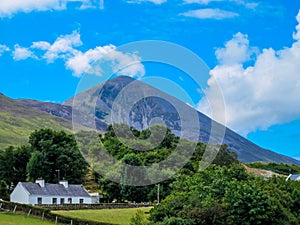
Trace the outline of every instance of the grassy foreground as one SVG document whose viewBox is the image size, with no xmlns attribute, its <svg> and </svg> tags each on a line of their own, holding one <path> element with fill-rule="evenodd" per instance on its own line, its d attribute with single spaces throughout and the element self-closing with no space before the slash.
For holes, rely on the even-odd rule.
<svg viewBox="0 0 300 225">
<path fill-rule="evenodd" d="M 130 224 L 130 220 L 136 213 L 138 209 L 142 210 L 145 213 L 150 211 L 151 207 L 146 207 L 142 208 L 138 208 L 118 209 L 111 209 L 89 210 L 81 210 L 59 211 L 54 211 L 52 212 L 59 215 L 63 215 L 75 218 L 80 218 L 94 221 L 111 223 L 116 224 L 124 225 L 128 225 Z M 145 214 L 145 216 L 147 219 L 149 214 Z"/>
<path fill-rule="evenodd" d="M 0 212 L 0 225 L 52 225 L 55 223 L 46 222 L 48 221 L 43 221 L 40 219 L 31 217 L 27 217 L 26 215 L 15 214 L 7 213 Z"/>
</svg>

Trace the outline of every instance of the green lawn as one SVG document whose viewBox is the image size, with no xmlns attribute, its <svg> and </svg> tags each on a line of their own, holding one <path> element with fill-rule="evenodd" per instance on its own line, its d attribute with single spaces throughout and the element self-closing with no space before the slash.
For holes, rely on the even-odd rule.
<svg viewBox="0 0 300 225">
<path fill-rule="evenodd" d="M 53 225 L 54 223 L 47 222 L 40 219 L 31 217 L 27 217 L 26 215 L 15 214 L 7 213 L 0 212 L 0 225 Z"/>
<path fill-rule="evenodd" d="M 126 225 L 130 224 L 130 220 L 136 213 L 138 209 L 142 210 L 145 213 L 150 211 L 151 207 L 146 207 L 142 208 L 138 208 L 120 209 L 111 209 L 89 210 L 81 210 L 59 211 L 53 211 L 53 213 L 61 215 L 63 215 L 75 218 L 83 218 L 89 220 L 101 222 L 113 223 L 115 224 Z M 148 218 L 149 214 L 145 214 L 146 218 Z"/>
</svg>

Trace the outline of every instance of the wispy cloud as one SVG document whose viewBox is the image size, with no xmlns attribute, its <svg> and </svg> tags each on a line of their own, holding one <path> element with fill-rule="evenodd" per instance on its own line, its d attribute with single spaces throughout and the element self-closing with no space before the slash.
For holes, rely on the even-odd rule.
<svg viewBox="0 0 300 225">
<path fill-rule="evenodd" d="M 10 50 L 9 47 L 8 47 L 5 45 L 0 44 L 0 55 L 1 57 L 3 53 Z"/>
<path fill-rule="evenodd" d="M 196 4 L 207 5 L 212 2 L 221 2 L 225 0 L 184 0 L 184 3 L 187 4 Z"/>
<path fill-rule="evenodd" d="M 249 9 L 254 9 L 259 6 L 259 3 L 257 2 L 251 2 L 244 0 L 183 0 L 184 4 L 192 4 L 207 5 L 214 2 L 222 2 L 231 3 L 235 3 L 239 5 L 241 5 Z"/>
<path fill-rule="evenodd" d="M 297 18 L 298 24 L 296 28 L 296 32 L 293 34 L 294 42 L 290 47 L 277 50 L 271 48 L 262 50 L 261 53 L 255 51 L 256 48 L 251 47 L 247 36 L 240 33 L 234 35 L 233 39 L 227 42 L 224 48 L 216 49 L 216 54 L 219 64 L 209 72 L 216 79 L 218 83 L 208 80 L 209 87 L 205 92 L 211 102 L 219 100 L 214 97 L 213 90 L 218 84 L 223 92 L 225 101 L 227 114 L 227 124 L 235 130 L 245 135 L 258 129 L 266 129 L 273 125 L 286 123 L 300 118 L 300 106 L 299 102 L 300 96 L 300 78 L 299 74 L 300 68 L 300 10 Z M 209 104 L 204 98 L 199 102 L 198 109 L 208 114 L 210 113 Z M 256 58 L 252 60 L 253 66 L 246 66 L 246 63 L 251 63 L 251 56 L 256 53 Z"/>
<path fill-rule="evenodd" d="M 60 35 L 52 44 L 48 42 L 44 41 L 33 42 L 29 48 L 26 48 L 16 45 L 13 53 L 13 58 L 17 61 L 32 58 L 39 60 L 45 59 L 48 63 L 52 63 L 59 59 L 64 60 L 66 68 L 67 69 L 72 71 L 73 75 L 78 77 L 84 74 L 93 74 L 101 76 L 106 71 L 101 67 L 109 68 L 111 72 L 124 75 L 140 77 L 145 74 L 144 66 L 141 64 L 140 59 L 136 54 L 130 53 L 124 53 L 117 50 L 116 46 L 113 45 L 97 46 L 84 52 L 79 49 L 83 44 L 81 40 L 80 34 L 78 31 L 74 31 L 70 34 L 64 35 Z"/>
<path fill-rule="evenodd" d="M 62 10 L 66 9 L 69 2 L 80 2 L 81 4 L 82 5 L 78 8 L 80 9 L 93 8 L 99 7 L 97 8 L 103 8 L 103 0 L 96 0 L 98 1 L 92 0 L 17 0 L 9 1 L 4 0 L 0 1 L 0 17 L 9 17 L 16 13 L 21 12 L 30 13 L 28 12 L 37 11 Z"/>
<path fill-rule="evenodd" d="M 37 58 L 32 51 L 27 48 L 22 47 L 17 44 L 14 47 L 13 55 L 13 59 L 17 61 L 22 60 L 24 60 L 30 58 Z"/>
<path fill-rule="evenodd" d="M 211 8 L 207 8 L 205 9 L 191 10 L 180 14 L 180 15 L 188 17 L 192 17 L 200 19 L 211 19 L 220 20 L 232 18 L 240 16 L 239 15 L 239 14 L 234 12 L 218 9 Z"/>
<path fill-rule="evenodd" d="M 133 3 L 138 4 L 146 2 L 149 2 L 159 5 L 167 2 L 167 0 L 127 0 L 128 3 Z"/>
</svg>

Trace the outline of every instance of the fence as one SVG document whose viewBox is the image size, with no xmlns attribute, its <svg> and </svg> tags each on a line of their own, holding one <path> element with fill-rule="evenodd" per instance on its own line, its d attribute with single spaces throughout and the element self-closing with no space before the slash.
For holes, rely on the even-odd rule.
<svg viewBox="0 0 300 225">
<path fill-rule="evenodd" d="M 0 201 L 0 211 L 4 211 L 14 213 L 18 212 L 22 212 L 28 216 L 33 216 L 38 217 L 43 220 L 48 220 L 46 221 L 54 222 L 55 224 L 59 224 L 80 225 L 115 225 L 115 224 L 99 222 L 91 221 L 83 219 L 73 218 L 66 216 L 61 215 L 57 215 L 53 213 L 51 213 L 50 209 L 42 208 L 29 205 L 22 204 L 9 202 L 5 201 Z"/>
<path fill-rule="evenodd" d="M 107 209 L 126 208 L 133 208 L 144 207 L 153 206 L 153 204 L 148 204 L 138 203 L 132 204 L 134 203 L 127 204 L 129 203 L 103 203 L 99 204 L 58 204 L 54 205 L 52 204 L 48 205 L 46 204 L 42 205 L 38 205 L 38 207 L 53 210 L 72 210 L 91 209 Z"/>
</svg>

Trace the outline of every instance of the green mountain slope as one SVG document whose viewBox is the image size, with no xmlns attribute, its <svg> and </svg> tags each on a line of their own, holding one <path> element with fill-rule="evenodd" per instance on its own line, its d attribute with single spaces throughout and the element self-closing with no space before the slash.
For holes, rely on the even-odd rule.
<svg viewBox="0 0 300 225">
<path fill-rule="evenodd" d="M 51 115 L 34 108 L 28 107 L 23 104 L 22 103 L 7 97 L 0 93 L 0 149 L 4 149 L 3 148 L 13 144 L 14 145 L 26 144 L 29 136 L 31 132 L 37 129 L 46 128 L 51 128 L 57 130 L 64 130 L 71 133 L 71 129 L 72 125 L 71 122 L 65 119 Z"/>
</svg>

